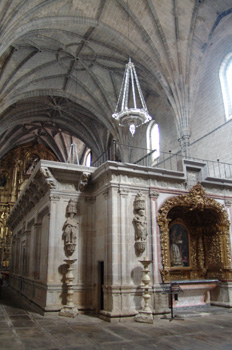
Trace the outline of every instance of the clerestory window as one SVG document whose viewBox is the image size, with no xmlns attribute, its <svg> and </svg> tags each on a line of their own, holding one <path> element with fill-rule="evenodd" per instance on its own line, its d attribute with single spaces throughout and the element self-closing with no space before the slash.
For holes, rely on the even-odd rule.
<svg viewBox="0 0 232 350">
<path fill-rule="evenodd" d="M 160 156 L 160 137 L 159 128 L 158 124 L 154 121 L 152 122 L 150 122 L 147 129 L 147 146 L 148 152 L 154 151 L 153 152 L 151 156 L 152 156 L 152 162 Z"/>
<path fill-rule="evenodd" d="M 221 85 L 222 92 L 224 105 L 225 111 L 225 115 L 227 120 L 232 118 L 232 52 L 227 55 L 226 56 L 223 61 L 220 68 L 219 74 Z"/>
<path fill-rule="evenodd" d="M 84 156 L 84 159 L 83 164 L 88 167 L 92 166 L 91 165 L 92 158 L 91 154 L 91 150 L 89 149 L 88 149 Z"/>
</svg>

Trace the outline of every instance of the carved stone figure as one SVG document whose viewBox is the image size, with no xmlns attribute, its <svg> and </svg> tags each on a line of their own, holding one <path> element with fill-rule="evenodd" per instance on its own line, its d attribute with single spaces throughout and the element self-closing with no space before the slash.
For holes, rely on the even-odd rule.
<svg viewBox="0 0 232 350">
<path fill-rule="evenodd" d="M 176 231 L 174 231 L 172 235 L 171 252 L 170 251 L 171 261 L 171 266 L 183 266 L 182 259 L 181 250 L 180 252 L 180 247 L 182 243 L 181 236 L 181 234 L 177 235 Z"/>
<path fill-rule="evenodd" d="M 136 232 L 136 241 L 141 240 L 141 241 L 145 241 L 147 236 L 147 220 L 145 214 L 145 210 L 140 209 L 136 215 L 135 216 L 133 220 L 135 224 Z"/>
<path fill-rule="evenodd" d="M 90 176 L 90 174 L 83 173 L 79 186 L 79 190 L 82 192 L 84 192 L 86 190 Z"/>
<path fill-rule="evenodd" d="M 66 251 L 68 255 L 72 255 L 75 250 L 76 243 L 77 239 L 77 236 L 79 232 L 79 221 L 77 215 L 77 203 L 73 200 L 71 199 L 67 207 L 67 213 L 68 217 L 64 224 L 63 229 L 63 237 Z"/>
<path fill-rule="evenodd" d="M 134 207 L 135 215 L 133 219 L 133 221 L 135 228 L 135 247 L 136 253 L 137 255 L 141 255 L 145 250 L 146 246 L 146 239 L 148 234 L 147 231 L 147 219 L 145 213 L 145 200 L 140 190 L 139 192 L 136 196 L 134 203 Z"/>
</svg>

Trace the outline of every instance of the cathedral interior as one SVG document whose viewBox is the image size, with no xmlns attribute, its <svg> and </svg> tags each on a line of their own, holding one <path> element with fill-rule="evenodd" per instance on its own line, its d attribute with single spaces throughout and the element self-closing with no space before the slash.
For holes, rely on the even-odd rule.
<svg viewBox="0 0 232 350">
<path fill-rule="evenodd" d="M 11 265 L 12 233 L 17 225 L 12 218 L 14 204 L 19 202 L 35 171 L 43 161 L 52 161 L 51 174 L 58 180 L 62 178 L 54 163 L 71 164 L 70 153 L 76 151 L 76 164 L 87 169 L 87 179 L 91 174 L 92 190 L 96 192 L 101 187 L 97 168 L 107 163 L 105 174 L 111 177 L 113 163 L 132 179 L 132 172 L 140 167 L 144 173 L 144 192 L 150 186 L 151 203 L 156 203 L 158 186 L 165 194 L 165 181 L 169 181 L 169 191 L 166 197 L 159 195 L 155 218 L 147 227 L 155 232 L 160 228 L 161 238 L 157 245 L 160 249 L 153 247 L 149 235 L 138 239 L 136 253 L 139 257 L 144 241 L 152 246 L 161 268 L 153 273 L 165 282 L 176 280 L 231 280 L 231 231 L 230 224 L 232 196 L 232 140 L 231 136 L 232 126 L 232 0 L 74 0 L 1 0 L 0 5 L 0 254 L 1 270 L 8 273 Z M 123 88 L 123 81 L 126 87 L 123 97 L 130 103 L 138 101 L 136 108 L 149 113 L 149 121 L 140 115 L 128 116 L 128 104 L 123 112 L 126 123 L 117 113 Z M 148 200 L 137 209 L 134 201 L 140 174 L 129 185 L 134 197 L 129 200 L 131 205 L 130 221 L 136 225 L 132 215 L 149 208 Z M 176 228 L 180 229 L 186 242 L 181 244 L 185 254 L 185 260 L 173 261 Z M 131 61 L 136 71 L 135 77 L 131 72 L 132 92 L 127 98 L 129 83 L 125 83 L 125 67 L 129 68 Z M 178 172 L 186 171 L 187 177 L 183 182 Z M 202 175 L 207 167 L 207 179 Z M 176 200 L 169 199 L 170 195 L 177 196 Z M 216 291 L 211 299 L 217 301 Z M 25 273 L 30 278 L 29 266 Z M 198 182 L 204 187 L 195 188 Z M 158 176 L 154 169 L 161 169 Z M 120 221 L 125 220 L 121 212 Z M 138 86 L 137 96 L 133 93 Z M 206 197 L 205 186 L 210 198 Z M 12 211 L 9 225 L 7 221 Z M 131 125 L 135 128 L 131 134 Z"/>
</svg>

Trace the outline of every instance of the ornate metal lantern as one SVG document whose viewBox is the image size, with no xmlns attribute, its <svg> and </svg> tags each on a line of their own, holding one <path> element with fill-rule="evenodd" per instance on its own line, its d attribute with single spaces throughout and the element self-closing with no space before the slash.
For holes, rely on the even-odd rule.
<svg viewBox="0 0 232 350">
<path fill-rule="evenodd" d="M 128 127 L 133 137 L 134 133 L 135 135 L 136 128 L 145 123 L 149 122 L 152 118 L 149 114 L 147 108 L 140 86 L 134 64 L 132 63 L 130 57 L 125 69 L 124 76 L 117 103 L 114 114 L 111 116 L 115 119 L 119 121 L 119 125 Z M 132 107 L 128 106 L 130 94 L 132 94 Z M 121 105 L 121 109 L 119 112 L 119 105 Z M 140 104 L 141 108 L 137 106 Z"/>
</svg>

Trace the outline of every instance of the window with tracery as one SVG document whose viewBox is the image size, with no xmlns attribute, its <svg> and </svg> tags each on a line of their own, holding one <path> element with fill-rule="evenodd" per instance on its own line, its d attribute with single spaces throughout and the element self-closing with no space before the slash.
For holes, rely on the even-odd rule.
<svg viewBox="0 0 232 350">
<path fill-rule="evenodd" d="M 227 120 L 232 118 L 232 52 L 228 54 L 227 54 L 222 63 L 220 69 L 219 74 L 222 92 L 224 105 L 225 111 L 225 115 Z"/>
</svg>

